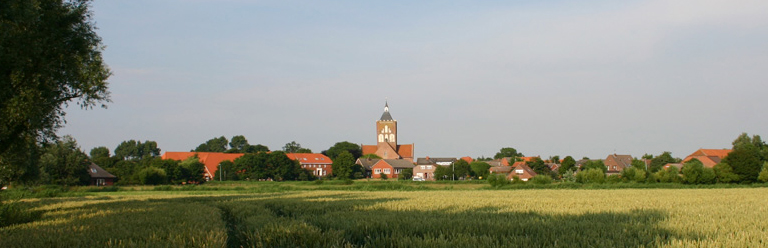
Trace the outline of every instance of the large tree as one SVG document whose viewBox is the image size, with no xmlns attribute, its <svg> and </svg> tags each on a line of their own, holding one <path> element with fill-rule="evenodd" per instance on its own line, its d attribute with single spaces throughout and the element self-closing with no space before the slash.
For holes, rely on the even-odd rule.
<svg viewBox="0 0 768 248">
<path fill-rule="evenodd" d="M 733 143 L 733 149 L 722 162 L 729 164 L 732 168 L 734 173 L 739 176 L 739 182 L 746 183 L 756 182 L 763 163 L 764 159 L 762 154 L 764 150 L 768 149 L 768 145 L 763 142 L 760 137 L 756 135 L 751 138 L 746 133 L 742 133 Z"/>
<path fill-rule="evenodd" d="M 76 185 L 87 185 L 90 179 L 88 172 L 88 157 L 79 147 L 74 139 L 70 136 L 65 136 L 54 144 L 47 147 L 40 161 L 40 169 L 42 173 L 41 180 L 43 184 Z"/>
<path fill-rule="evenodd" d="M 669 163 L 675 163 L 680 162 L 680 159 L 673 158 L 671 154 L 671 152 L 666 151 L 652 159 L 650 164 L 650 168 L 649 168 L 651 172 L 656 172 L 662 169 L 664 165 L 668 164 Z"/>
<path fill-rule="evenodd" d="M 225 152 L 228 150 L 228 146 L 229 142 L 224 136 L 221 136 L 217 138 L 213 138 L 201 144 L 196 148 L 192 151 L 197 152 Z"/>
<path fill-rule="evenodd" d="M 504 147 L 506 148 L 501 148 L 499 152 L 495 154 L 494 159 L 498 159 L 506 157 L 523 157 L 523 154 L 519 152 L 514 148 L 508 147 Z"/>
<path fill-rule="evenodd" d="M 333 159 L 332 167 L 334 176 L 340 179 L 349 179 L 353 178 L 353 168 L 355 164 L 354 158 L 352 154 L 346 151 L 342 151 L 337 157 Z"/>
<path fill-rule="evenodd" d="M 132 140 L 127 140 L 129 141 L 124 141 L 116 147 L 115 152 L 115 156 L 121 159 L 128 160 L 137 160 L 147 158 L 160 156 L 160 148 L 157 147 L 157 143 L 154 141 L 146 141 L 144 142 Z"/>
<path fill-rule="evenodd" d="M 576 163 L 575 159 L 571 156 L 566 156 L 563 160 L 560 167 L 558 169 L 558 173 L 562 176 L 569 172 L 570 170 L 571 174 L 576 169 L 574 168 Z"/>
<path fill-rule="evenodd" d="M 356 159 L 362 156 L 362 151 L 361 147 L 357 144 L 352 143 L 347 141 L 337 142 L 331 147 L 327 150 L 322 152 L 333 160 L 338 156 L 345 151 L 349 153 Z"/>
<path fill-rule="evenodd" d="M 38 142 L 50 141 L 56 139 L 56 131 L 64 124 L 65 107 L 72 102 L 85 110 L 98 105 L 105 107 L 110 100 L 107 79 L 112 74 L 103 61 L 101 53 L 103 49 L 100 38 L 95 31 L 95 26 L 91 19 L 88 0 L 2 0 L 0 4 L 0 171 L 19 171 L 25 167 L 25 163 L 14 158 L 29 156 L 27 148 Z"/>
<path fill-rule="evenodd" d="M 487 178 L 490 172 L 489 170 L 491 166 L 487 163 L 482 161 L 475 161 L 471 163 L 470 164 L 471 169 L 472 173 L 472 177 L 473 176 L 480 178 Z"/>
</svg>

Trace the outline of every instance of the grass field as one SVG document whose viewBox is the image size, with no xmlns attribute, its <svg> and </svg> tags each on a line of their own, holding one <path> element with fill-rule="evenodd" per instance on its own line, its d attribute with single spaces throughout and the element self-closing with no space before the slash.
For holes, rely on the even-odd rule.
<svg viewBox="0 0 768 248">
<path fill-rule="evenodd" d="M 447 190 L 445 185 L 427 185 L 424 189 L 394 190 L 381 189 L 377 190 L 325 189 L 328 185 L 301 184 L 287 191 L 280 190 L 280 183 L 271 184 L 231 185 L 182 191 L 171 188 L 144 188 L 114 192 L 98 192 L 76 197 L 25 199 L 22 203 L 43 214 L 37 221 L 0 228 L 0 244 L 5 247 L 302 247 L 610 247 L 768 247 L 768 188 L 682 189 L 595 189 L 478 190 L 474 184 L 457 185 Z"/>
</svg>

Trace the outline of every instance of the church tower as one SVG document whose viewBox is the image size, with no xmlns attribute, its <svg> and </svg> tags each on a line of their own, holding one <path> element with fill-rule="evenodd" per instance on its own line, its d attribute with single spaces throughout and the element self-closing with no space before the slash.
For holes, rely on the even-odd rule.
<svg viewBox="0 0 768 248">
<path fill-rule="evenodd" d="M 377 145 L 381 145 L 386 144 L 393 148 L 397 148 L 397 121 L 393 119 L 389 111 L 388 103 L 385 102 L 384 112 L 381 117 L 376 123 L 377 133 Z"/>
</svg>

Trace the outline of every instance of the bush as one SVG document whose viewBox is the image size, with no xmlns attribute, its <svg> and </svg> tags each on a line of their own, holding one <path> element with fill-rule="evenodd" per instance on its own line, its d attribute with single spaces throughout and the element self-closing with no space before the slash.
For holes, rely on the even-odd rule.
<svg viewBox="0 0 768 248">
<path fill-rule="evenodd" d="M 713 168 L 703 168 L 702 173 L 700 178 L 699 183 L 704 184 L 711 184 L 716 183 L 716 174 Z"/>
<path fill-rule="evenodd" d="M 698 159 L 694 159 L 685 163 L 681 170 L 683 177 L 683 182 L 690 184 L 695 184 L 700 183 L 703 170 L 703 165 Z"/>
<path fill-rule="evenodd" d="M 729 164 L 721 162 L 721 163 L 716 164 L 713 169 L 714 169 L 715 175 L 716 173 L 717 182 L 724 183 L 729 183 L 733 182 L 738 181 L 739 177 L 734 173 L 732 168 Z"/>
<path fill-rule="evenodd" d="M 512 184 L 517 184 L 525 182 L 521 180 L 518 175 L 514 175 L 511 180 L 510 180 Z"/>
<path fill-rule="evenodd" d="M 758 176 L 758 180 L 762 182 L 768 182 L 768 162 L 765 162 L 761 171 Z"/>
<path fill-rule="evenodd" d="M 609 183 L 616 184 L 614 183 L 619 183 L 623 180 L 622 179 L 619 175 L 613 174 L 615 175 L 610 175 L 606 177 L 606 182 Z"/>
<path fill-rule="evenodd" d="M 576 174 L 576 181 L 580 183 L 604 183 L 606 178 L 605 179 L 605 174 L 602 169 L 596 168 L 590 168 L 592 169 L 583 170 Z"/>
<path fill-rule="evenodd" d="M 622 169 L 621 175 L 622 179 L 627 182 L 635 182 L 640 183 L 645 182 L 647 178 L 647 174 L 645 170 L 638 168 L 634 167 L 630 167 L 623 170 Z"/>
<path fill-rule="evenodd" d="M 162 169 L 154 167 L 148 167 L 138 172 L 139 179 L 142 184 L 147 185 L 153 185 L 164 184 L 167 180 L 166 172 Z"/>
<path fill-rule="evenodd" d="M 487 179 L 491 187 L 499 188 L 510 183 L 506 178 L 506 176 L 502 174 L 492 174 L 488 176 L 488 179 Z"/>
<path fill-rule="evenodd" d="M 537 184 L 551 184 L 553 181 L 554 180 L 550 177 L 545 175 L 535 175 L 531 180 L 532 183 Z"/>
<path fill-rule="evenodd" d="M 681 178 L 678 171 L 677 167 L 673 166 L 671 166 L 666 169 L 661 170 L 657 172 L 655 176 L 659 182 L 666 183 L 676 183 L 681 182 Z"/>
<path fill-rule="evenodd" d="M 383 173 L 381 173 L 379 174 L 381 179 L 383 180 L 387 180 L 388 178 L 387 174 Z"/>
</svg>

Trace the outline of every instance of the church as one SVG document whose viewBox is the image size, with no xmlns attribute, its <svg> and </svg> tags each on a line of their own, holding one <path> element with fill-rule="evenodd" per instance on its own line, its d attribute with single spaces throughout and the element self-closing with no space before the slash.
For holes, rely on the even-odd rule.
<svg viewBox="0 0 768 248">
<path fill-rule="evenodd" d="M 397 121 L 393 119 L 389 111 L 388 103 L 385 102 L 384 112 L 376 123 L 377 145 L 362 145 L 362 151 L 363 155 L 374 154 L 384 159 L 402 159 L 413 163 L 414 159 L 414 144 L 409 144 L 397 145 L 398 138 L 397 135 Z"/>
</svg>

